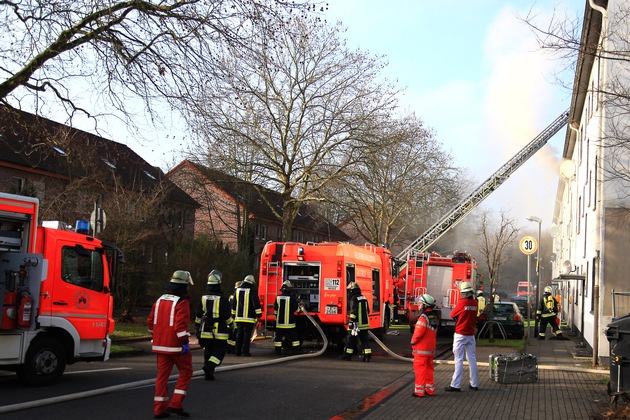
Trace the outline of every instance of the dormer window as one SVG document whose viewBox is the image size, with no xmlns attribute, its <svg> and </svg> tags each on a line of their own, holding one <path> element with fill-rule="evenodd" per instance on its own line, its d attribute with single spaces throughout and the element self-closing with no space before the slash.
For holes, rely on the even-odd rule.
<svg viewBox="0 0 630 420">
<path fill-rule="evenodd" d="M 116 166 L 112 163 L 107 160 L 108 159 L 102 158 L 102 161 L 108 166 L 113 169 L 116 169 Z"/>
<path fill-rule="evenodd" d="M 53 149 L 62 156 L 67 156 L 66 152 L 64 150 L 57 146 L 53 146 Z"/>
</svg>

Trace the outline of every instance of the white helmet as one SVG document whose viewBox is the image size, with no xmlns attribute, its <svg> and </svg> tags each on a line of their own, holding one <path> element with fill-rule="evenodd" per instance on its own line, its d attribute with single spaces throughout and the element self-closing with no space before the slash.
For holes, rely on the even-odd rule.
<svg viewBox="0 0 630 420">
<path fill-rule="evenodd" d="M 470 282 L 462 282 L 460 285 L 460 292 L 463 293 L 473 292 L 473 290 L 472 286 Z"/>
<path fill-rule="evenodd" d="M 357 282 L 352 282 L 348 284 L 347 289 L 349 290 L 360 289 L 360 287 Z"/>
<path fill-rule="evenodd" d="M 180 270 L 178 270 L 173 273 L 170 283 L 175 284 L 189 285 L 193 285 L 194 284 L 190 274 L 188 271 Z"/>
<path fill-rule="evenodd" d="M 244 278 L 243 282 L 253 284 L 255 284 L 255 279 L 253 275 L 248 275 Z"/>
<path fill-rule="evenodd" d="M 435 300 L 432 296 L 427 294 L 424 294 L 419 297 L 419 303 L 431 308 L 435 306 Z"/>
<path fill-rule="evenodd" d="M 550 286 L 546 286 L 544 289 L 544 293 L 548 293 L 551 294 L 552 292 L 552 288 Z"/>
</svg>

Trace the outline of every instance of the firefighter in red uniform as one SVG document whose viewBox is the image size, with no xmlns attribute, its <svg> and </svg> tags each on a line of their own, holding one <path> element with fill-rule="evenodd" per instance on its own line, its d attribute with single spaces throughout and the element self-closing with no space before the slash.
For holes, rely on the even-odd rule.
<svg viewBox="0 0 630 420">
<path fill-rule="evenodd" d="M 206 294 L 201 297 L 201 302 L 197 311 L 195 320 L 196 332 L 201 347 L 204 348 L 204 363 L 203 370 L 205 374 L 205 380 L 214 380 L 214 376 L 215 368 L 220 365 L 225 356 L 227 349 L 227 342 L 233 320 L 231 316 L 231 307 L 228 298 L 224 296 L 221 290 L 221 286 L 222 273 L 218 270 L 212 270 L 208 276 Z"/>
<path fill-rule="evenodd" d="M 291 347 L 291 354 L 298 354 L 300 343 L 296 328 L 296 319 L 295 314 L 300 312 L 297 297 L 291 293 L 292 284 L 287 279 L 282 285 L 280 294 L 278 295 L 274 304 L 274 310 L 276 314 L 276 322 L 274 338 L 274 342 L 275 352 L 280 355 L 282 352 L 283 342 L 285 337 Z"/>
<path fill-rule="evenodd" d="M 345 349 L 342 358 L 346 360 L 350 360 L 355 350 L 357 350 L 357 338 L 361 343 L 361 348 L 362 360 L 369 363 L 371 356 L 371 350 L 368 339 L 369 323 L 368 314 L 369 316 L 369 305 L 367 299 L 362 295 L 360 287 L 357 282 L 352 282 L 347 286 L 350 291 L 349 300 L 349 315 L 348 330 Z"/>
<path fill-rule="evenodd" d="M 462 282 L 460 286 L 460 291 L 461 297 L 452 311 L 451 316 L 456 322 L 453 344 L 453 350 L 455 365 L 455 369 L 450 386 L 446 387 L 445 391 L 450 392 L 460 392 L 463 373 L 463 362 L 465 356 L 469 364 L 470 376 L 469 388 L 472 390 L 478 390 L 478 370 L 476 356 L 475 329 L 478 317 L 478 305 L 477 301 L 473 296 L 474 292 L 470 282 Z"/>
<path fill-rule="evenodd" d="M 193 374 L 192 357 L 189 347 L 189 337 L 188 326 L 190 319 L 190 306 L 188 292 L 188 285 L 194 284 L 188 271 L 179 270 L 174 272 L 170 281 L 165 288 L 169 293 L 162 295 L 154 304 L 147 320 L 148 329 L 152 336 L 152 351 L 157 354 L 157 371 L 154 401 L 154 418 L 167 418 L 173 413 L 181 417 L 190 417 L 189 413 L 184 411 L 182 404 Z M 169 401 L 168 380 L 174 365 L 178 368 L 179 373 L 172 399 Z"/>
<path fill-rule="evenodd" d="M 423 397 L 426 395 L 435 395 L 434 372 L 434 367 L 433 363 L 435 352 L 437 331 L 439 324 L 439 317 L 431 310 L 435 305 L 435 301 L 433 297 L 427 294 L 420 296 L 421 312 L 415 325 L 414 332 L 411 339 L 412 351 L 414 360 L 413 362 L 415 377 L 415 383 L 413 397 Z"/>
</svg>

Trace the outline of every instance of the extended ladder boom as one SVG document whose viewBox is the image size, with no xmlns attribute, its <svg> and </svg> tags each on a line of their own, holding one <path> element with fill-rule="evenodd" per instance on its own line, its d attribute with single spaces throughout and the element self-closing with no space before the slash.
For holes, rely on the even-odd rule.
<svg viewBox="0 0 630 420">
<path fill-rule="evenodd" d="M 552 123 L 520 151 L 491 176 L 466 198 L 457 205 L 444 217 L 432 226 L 421 236 L 413 242 L 397 256 L 397 260 L 407 260 L 409 256 L 424 251 L 461 220 L 497 188 L 524 163 L 539 150 L 567 123 L 568 111 L 565 111 Z"/>
</svg>

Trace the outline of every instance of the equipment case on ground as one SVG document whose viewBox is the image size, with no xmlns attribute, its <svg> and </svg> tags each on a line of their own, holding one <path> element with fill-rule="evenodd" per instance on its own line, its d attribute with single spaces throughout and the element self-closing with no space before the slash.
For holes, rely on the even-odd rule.
<svg viewBox="0 0 630 420">
<path fill-rule="evenodd" d="M 489 358 L 490 376 L 492 380 L 498 383 L 508 384 L 529 383 L 533 383 L 537 381 L 538 373 L 538 369 L 536 356 L 531 354 L 491 354 Z"/>
</svg>

